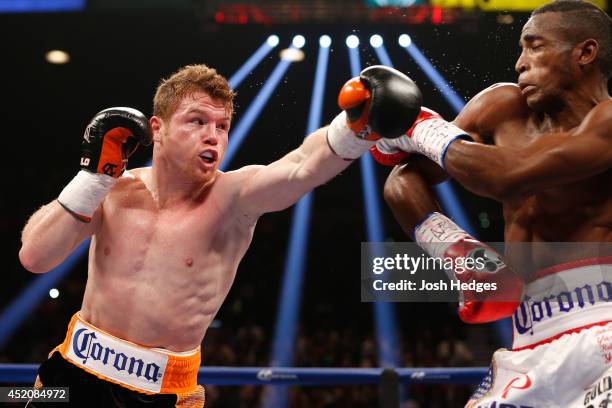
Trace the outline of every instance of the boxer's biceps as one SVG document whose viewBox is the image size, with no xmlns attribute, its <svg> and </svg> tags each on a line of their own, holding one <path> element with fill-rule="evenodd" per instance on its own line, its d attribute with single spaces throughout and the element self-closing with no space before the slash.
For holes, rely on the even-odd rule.
<svg viewBox="0 0 612 408">
<path fill-rule="evenodd" d="M 19 259 L 25 269 L 35 273 L 43 273 L 48 271 L 59 264 L 85 239 L 95 233 L 101 224 L 101 210 L 99 209 L 90 223 L 85 223 L 78 220 L 64 210 L 56 200 L 40 209 L 32 216 L 24 228 L 22 235 L 22 245 L 19 252 Z"/>
<path fill-rule="evenodd" d="M 295 174 L 298 170 L 300 162 L 296 160 L 292 152 L 281 159 L 266 166 L 257 166 L 257 169 L 243 181 L 238 197 L 238 208 L 243 212 L 253 215 L 258 216 L 265 213 L 283 210 L 296 202 L 310 187 L 307 183 L 296 180 Z"/>
</svg>

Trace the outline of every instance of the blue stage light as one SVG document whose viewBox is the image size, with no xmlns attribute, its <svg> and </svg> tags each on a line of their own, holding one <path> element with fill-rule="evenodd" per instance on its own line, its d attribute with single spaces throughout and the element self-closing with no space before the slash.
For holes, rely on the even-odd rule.
<svg viewBox="0 0 612 408">
<path fill-rule="evenodd" d="M 380 35 L 376 34 L 370 37 L 370 43 L 373 48 L 377 48 L 383 45 L 383 39 Z"/>
<path fill-rule="evenodd" d="M 353 49 L 358 47 L 360 42 L 358 37 L 355 35 L 349 35 L 346 39 L 346 44 L 349 48 Z"/>
<path fill-rule="evenodd" d="M 310 192 L 300 199 L 296 205 L 294 210 L 289 241 L 289 245 L 285 260 L 283 279 L 277 310 L 277 315 L 272 350 L 271 366 L 293 366 L 293 359 L 296 342 L 297 327 L 301 305 L 302 295 L 302 286 L 308 243 L 313 192 Z M 320 45 L 319 50 L 306 132 L 307 136 L 321 126 L 321 121 L 326 74 L 329 56 L 329 46 Z M 264 408 L 288 406 L 287 387 L 278 387 L 266 391 L 263 403 Z"/>
<path fill-rule="evenodd" d="M 327 35 L 322 35 L 319 40 L 319 43 L 321 47 L 326 48 L 330 47 L 330 46 L 332 42 L 331 37 Z"/>
<path fill-rule="evenodd" d="M 399 35 L 398 42 L 401 47 L 408 47 L 411 45 L 412 41 L 410 36 L 406 34 Z"/>
<path fill-rule="evenodd" d="M 296 48 L 301 49 L 305 44 L 305 37 L 301 35 L 297 35 L 293 38 L 292 43 L 292 45 Z"/>
</svg>

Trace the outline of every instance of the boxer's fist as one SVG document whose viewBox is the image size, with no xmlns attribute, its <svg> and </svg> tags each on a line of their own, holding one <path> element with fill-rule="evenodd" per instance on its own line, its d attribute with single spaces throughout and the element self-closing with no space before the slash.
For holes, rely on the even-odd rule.
<svg viewBox="0 0 612 408">
<path fill-rule="evenodd" d="M 380 138 L 396 138 L 402 136 L 412 127 L 420 112 L 422 97 L 420 90 L 412 80 L 402 73 L 392 68 L 384 66 L 373 66 L 363 70 L 359 76 L 348 81 L 341 90 L 338 99 L 339 107 L 347 112 L 348 125 L 361 139 L 376 140 Z"/>
<path fill-rule="evenodd" d="M 400 137 L 402 138 L 390 139 L 379 139 L 376 144 L 370 148 L 370 152 L 377 163 L 387 166 L 395 166 L 404 162 L 410 155 L 410 154 L 416 150 L 412 148 L 410 138 L 406 137 Z"/>
<path fill-rule="evenodd" d="M 523 279 L 506 265 L 499 254 L 488 246 L 474 239 L 465 238 L 450 245 L 445 252 L 444 257 L 453 259 L 474 260 L 476 265 L 481 267 L 474 269 L 462 268 L 461 272 L 455 269 L 454 276 L 461 283 L 469 283 L 474 281 L 480 284 L 486 283 L 495 284 L 497 290 L 478 292 L 474 290 L 462 290 L 462 301 L 459 308 L 459 316 L 465 323 L 484 323 L 494 321 L 511 316 L 521 301 L 524 285 Z"/>
<path fill-rule="evenodd" d="M 420 107 L 420 111 L 411 128 L 406 132 L 406 136 L 411 137 L 414 130 L 417 125 L 427 120 L 434 119 L 443 119 L 441 115 L 434 111 L 430 109 L 425 107 Z"/>
<path fill-rule="evenodd" d="M 103 110 L 96 114 L 87 127 L 83 138 L 80 164 L 81 168 L 92 173 L 103 174 L 116 178 L 122 174 L 126 167 L 128 158 L 135 150 L 139 144 L 150 145 L 152 141 L 152 132 L 147 118 L 140 112 L 132 108 L 116 107 Z"/>
<path fill-rule="evenodd" d="M 393 139 L 381 139 L 375 145 L 371 147 L 370 151 L 375 161 L 383 165 L 390 166 L 394 166 L 402 163 L 414 152 L 419 153 L 418 147 L 414 146 L 411 138 L 414 128 L 421 122 L 431 119 L 443 119 L 440 115 L 434 111 L 422 106 L 418 115 L 411 128 L 403 136 Z"/>
</svg>

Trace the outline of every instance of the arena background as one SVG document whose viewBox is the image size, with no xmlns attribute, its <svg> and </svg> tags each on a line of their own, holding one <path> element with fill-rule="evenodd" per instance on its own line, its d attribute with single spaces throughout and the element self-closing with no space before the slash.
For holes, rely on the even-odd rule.
<svg viewBox="0 0 612 408">
<path fill-rule="evenodd" d="M 81 134 L 92 115 L 109 106 L 131 106 L 151 115 L 152 97 L 159 80 L 185 64 L 207 63 L 229 78 L 270 35 L 277 34 L 281 41 L 238 87 L 234 124 L 238 123 L 279 60 L 279 53 L 297 33 L 305 36 L 304 60 L 291 64 L 231 164 L 231 170 L 247 164 L 268 164 L 298 146 L 305 134 L 320 36 L 327 33 L 332 39 L 321 122 L 327 123 L 337 114 L 336 95 L 340 87 L 351 75 L 345 38 L 352 33 L 361 39 L 359 50 L 363 67 L 380 63 L 368 41 L 372 34 L 380 34 L 394 66 L 413 78 L 424 93 L 425 104 L 451 119 L 454 112 L 422 70 L 397 42 L 398 35 L 406 33 L 465 101 L 492 83 L 516 80 L 514 64 L 519 52 L 518 37 L 528 12 L 451 8 L 435 18 L 436 9 L 427 3 L 409 8 L 386 8 L 377 23 L 361 1 L 328 2 L 328 14 L 314 18 L 307 9 L 327 2 L 291 2 L 299 12 L 289 21 L 275 2 L 249 2 L 270 15 L 264 24 L 253 20 L 253 9 L 246 8 L 243 19 L 237 2 L 160 1 L 127 3 L 100 0 L 88 2 L 83 10 L 44 12 L 3 12 L 0 16 L 0 35 L 2 39 L 1 90 L 3 144 L 1 222 L 5 266 L 0 287 L 1 311 L 36 278 L 19 264 L 20 232 L 29 216 L 42 205 L 54 199 L 78 169 Z M 295 357 L 295 366 L 328 367 L 378 367 L 372 305 L 360 302 L 359 259 L 360 243 L 367 240 L 359 163 L 355 163 L 337 178 L 315 190 Z M 293 209 L 261 217 L 251 247 L 239 268 L 235 284 L 203 342 L 203 365 L 268 366 Z M 423 304 L 397 303 L 396 310 L 400 327 L 402 366 L 485 366 L 500 341 L 492 325 L 466 326 L 456 317 L 454 304 Z M 62 340 L 69 317 L 80 307 L 86 278 L 86 257 L 57 286 L 59 298 L 45 297 L 0 351 L 0 363 L 41 363 L 51 348 Z M 377 406 L 376 389 L 369 386 L 293 388 L 291 407 Z M 454 184 L 457 197 L 482 240 L 501 242 L 503 227 L 500 205 L 473 195 Z M 405 393 L 405 407 L 462 407 L 473 386 L 411 386 Z M 261 387 L 208 387 L 208 407 L 259 407 Z M 407 241 L 385 204 L 381 206 L 386 240 Z M 71 55 L 70 63 L 56 66 L 45 61 L 47 50 L 62 49 Z M 143 147 L 130 159 L 129 168 L 145 165 L 152 151 Z M 390 169 L 376 165 L 379 192 Z M 354 17 L 336 10 L 361 9 Z M 408 21 L 416 12 L 418 6 L 425 17 Z M 19 2 L 0 1 L 1 10 Z M 222 21 L 218 10 L 226 10 Z"/>
</svg>

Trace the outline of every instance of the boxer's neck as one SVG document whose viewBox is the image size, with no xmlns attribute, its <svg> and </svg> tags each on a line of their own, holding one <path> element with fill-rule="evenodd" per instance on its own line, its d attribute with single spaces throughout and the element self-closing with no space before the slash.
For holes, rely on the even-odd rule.
<svg viewBox="0 0 612 408">
<path fill-rule="evenodd" d="M 600 81 L 589 83 L 590 81 L 581 82 L 581 86 L 575 89 L 568 91 L 562 98 L 562 103 L 559 110 L 544 113 L 542 123 L 544 129 L 553 131 L 568 131 L 579 126 L 589 112 L 598 104 L 610 98 L 606 84 Z"/>
<path fill-rule="evenodd" d="M 145 182 L 153 197 L 159 209 L 165 209 L 178 206 L 193 204 L 197 202 L 201 202 L 202 198 L 211 188 L 218 176 L 218 172 L 213 175 L 206 181 L 196 180 L 189 176 L 177 171 L 169 171 L 163 162 L 157 161 L 154 158 L 151 170 L 147 175 Z"/>
</svg>

